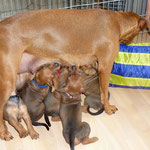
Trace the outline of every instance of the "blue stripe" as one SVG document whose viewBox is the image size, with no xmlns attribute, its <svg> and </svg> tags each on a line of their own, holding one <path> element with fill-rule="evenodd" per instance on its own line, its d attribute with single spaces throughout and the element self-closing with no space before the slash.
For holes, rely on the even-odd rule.
<svg viewBox="0 0 150 150">
<path fill-rule="evenodd" d="M 143 78 L 150 78 L 150 66 L 134 65 L 128 65 L 116 63 L 114 63 L 112 70 L 112 72 L 110 73 L 115 74 L 121 76 L 128 77 Z"/>
<path fill-rule="evenodd" d="M 111 84 L 110 82 L 109 87 L 117 87 L 128 88 L 141 89 L 150 89 L 150 87 L 137 86 L 127 86 L 119 85 Z"/>
<path fill-rule="evenodd" d="M 124 52 L 135 53 L 150 53 L 150 46 L 133 46 L 129 45 L 131 46 L 128 45 L 120 44 L 120 52 Z"/>
</svg>

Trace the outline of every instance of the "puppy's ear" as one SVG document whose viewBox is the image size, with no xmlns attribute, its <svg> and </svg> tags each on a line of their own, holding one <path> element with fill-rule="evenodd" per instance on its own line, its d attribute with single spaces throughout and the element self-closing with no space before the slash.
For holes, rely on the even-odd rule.
<svg viewBox="0 0 150 150">
<path fill-rule="evenodd" d="M 53 95 L 56 99 L 61 100 L 61 94 L 59 92 L 55 91 L 54 90 Z"/>
<path fill-rule="evenodd" d="M 60 85 L 58 78 L 58 77 L 55 76 L 53 79 L 53 85 L 55 89 L 58 89 Z"/>
<path fill-rule="evenodd" d="M 86 92 L 84 88 L 81 88 L 81 93 L 85 94 L 84 93 Z"/>
</svg>

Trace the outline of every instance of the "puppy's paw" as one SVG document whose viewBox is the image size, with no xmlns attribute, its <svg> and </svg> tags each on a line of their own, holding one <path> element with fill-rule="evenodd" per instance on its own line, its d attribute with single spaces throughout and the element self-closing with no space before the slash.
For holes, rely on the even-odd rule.
<svg viewBox="0 0 150 150">
<path fill-rule="evenodd" d="M 78 145 L 82 142 L 76 138 L 75 137 L 75 142 L 74 140 L 75 145 Z"/>
<path fill-rule="evenodd" d="M 30 135 L 32 139 L 36 139 L 39 138 L 39 134 L 35 131 L 31 131 L 33 132 L 30 132 Z"/>
<path fill-rule="evenodd" d="M 110 115 L 114 113 L 118 110 L 115 105 L 108 105 L 106 106 L 105 104 L 104 109 L 105 107 L 105 112 Z"/>
<path fill-rule="evenodd" d="M 84 145 L 96 142 L 97 140 L 98 142 L 98 138 L 96 137 L 88 138 L 90 137 L 85 137 L 82 141 L 83 146 Z"/>
<path fill-rule="evenodd" d="M 54 122 L 61 121 L 60 117 L 58 116 L 54 117 L 52 117 L 51 120 L 52 121 Z"/>
<path fill-rule="evenodd" d="M 87 106 L 85 105 L 83 106 L 82 107 L 82 112 L 87 113 L 88 113 L 87 108 Z"/>
</svg>

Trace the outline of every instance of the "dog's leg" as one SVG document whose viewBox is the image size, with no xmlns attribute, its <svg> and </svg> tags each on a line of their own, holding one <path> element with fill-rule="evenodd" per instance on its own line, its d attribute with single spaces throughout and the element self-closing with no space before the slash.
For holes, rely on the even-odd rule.
<svg viewBox="0 0 150 150">
<path fill-rule="evenodd" d="M 25 105 L 21 102 L 22 103 L 20 107 L 20 112 L 23 119 L 26 124 L 28 131 L 32 139 L 36 139 L 39 138 L 39 134 L 35 131 L 32 125 L 32 122 L 28 113 L 28 111 L 26 105 Z"/>
<path fill-rule="evenodd" d="M 19 134 L 20 138 L 26 138 L 24 137 L 28 136 L 28 131 L 26 130 L 25 129 L 16 119 L 15 117 L 11 117 L 10 119 L 9 117 L 8 123 L 14 127 L 15 129 Z"/>
<path fill-rule="evenodd" d="M 91 129 L 88 123 L 86 122 L 82 122 L 80 127 L 80 131 L 79 129 L 77 134 L 76 132 L 76 137 L 81 143 L 85 145 L 86 144 L 88 144 L 96 142 L 98 139 L 99 138 L 95 137 L 89 138 L 89 136 Z"/>
<path fill-rule="evenodd" d="M 3 112 L 4 106 L 7 102 L 13 90 L 14 92 L 15 88 L 15 85 L 17 73 L 17 69 L 19 65 L 19 63 L 21 59 L 21 53 L 19 56 L 19 53 L 15 54 L 17 53 L 12 54 L 13 52 L 12 53 L 8 53 L 8 49 L 3 50 L 1 49 L 0 52 L 0 138 L 4 140 L 10 140 L 12 137 L 10 133 L 8 131 L 5 125 L 3 118 Z M 0 44 L 0 49 L 1 48 L 1 42 Z"/>
<path fill-rule="evenodd" d="M 101 56 L 100 55 L 98 59 L 99 67 L 98 65 L 99 76 L 101 95 L 101 101 L 103 105 L 104 103 L 105 112 L 109 114 L 115 113 L 117 109 L 114 105 L 110 105 L 108 99 L 108 91 L 110 78 L 111 72 L 113 65 L 114 62 L 117 55 L 119 51 L 119 44 L 118 47 L 116 43 L 116 46 L 112 47 L 112 45 L 107 47 L 107 49 L 105 46 L 105 54 L 104 52 Z"/>
<path fill-rule="evenodd" d="M 7 127 L 4 120 L 3 119 L 3 113 L 4 105 L 6 104 L 10 94 L 12 93 L 9 91 L 8 92 L 9 88 L 8 87 L 8 91 L 5 87 L 4 89 L 3 86 L 7 86 L 7 84 L 0 84 L 1 85 L 0 88 L 0 98 L 2 98 L 0 101 L 0 138 L 7 141 L 11 139 L 12 139 L 12 137 L 10 133 L 8 132 Z"/>
</svg>

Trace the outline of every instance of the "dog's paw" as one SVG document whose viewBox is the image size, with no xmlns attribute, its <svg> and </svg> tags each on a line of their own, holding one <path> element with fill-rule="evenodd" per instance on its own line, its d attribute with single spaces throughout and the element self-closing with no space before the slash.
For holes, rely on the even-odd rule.
<svg viewBox="0 0 150 150">
<path fill-rule="evenodd" d="M 12 138 L 13 140 L 13 137 L 10 133 L 9 131 L 5 130 L 2 132 L 0 132 L 0 139 L 7 141 L 11 140 Z"/>
<path fill-rule="evenodd" d="M 87 113 L 88 113 L 87 108 L 88 107 L 84 105 L 83 107 L 82 105 L 82 112 Z"/>
<path fill-rule="evenodd" d="M 52 121 L 54 122 L 61 121 L 60 117 L 58 116 L 54 117 L 52 117 L 51 120 Z"/>
<path fill-rule="evenodd" d="M 24 137 L 28 136 L 28 134 L 29 134 L 27 130 L 23 129 L 25 130 L 22 130 L 19 134 L 20 138 L 26 138 Z"/>
<path fill-rule="evenodd" d="M 115 105 L 107 105 L 109 106 L 104 106 L 105 110 L 106 113 L 110 115 L 114 113 L 118 110 Z"/>
<path fill-rule="evenodd" d="M 96 137 L 88 138 L 90 137 L 85 137 L 82 141 L 83 146 L 84 145 L 96 142 L 97 140 L 98 142 L 98 138 Z"/>
<path fill-rule="evenodd" d="M 36 139 L 39 138 L 39 134 L 35 131 L 31 131 L 33 132 L 30 132 L 30 135 L 32 139 Z"/>
</svg>

